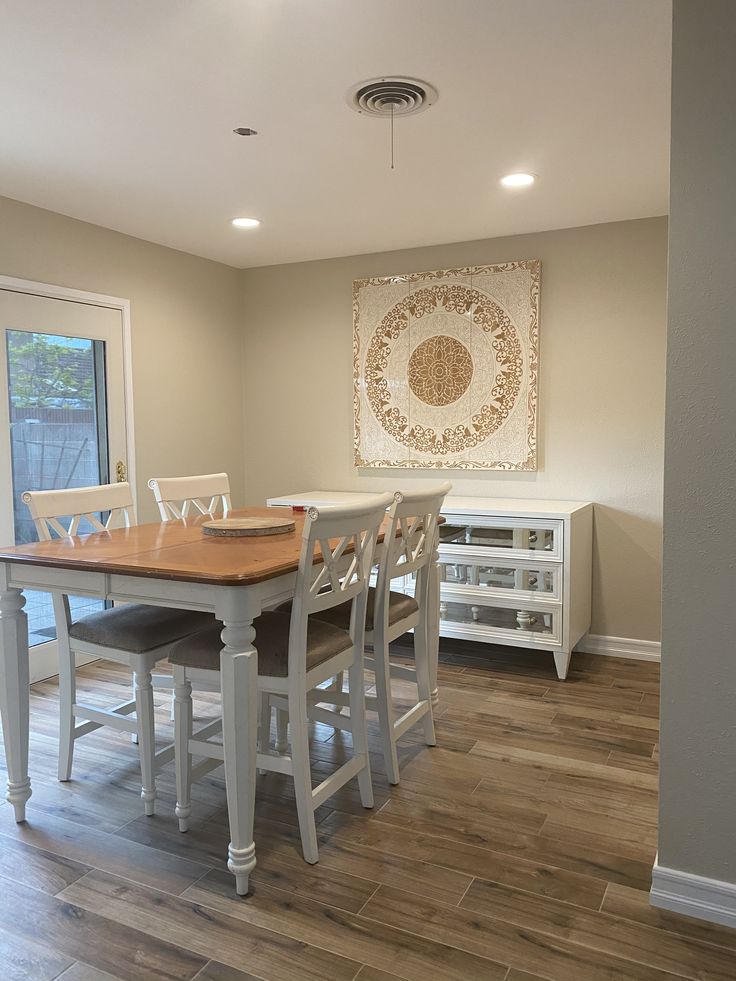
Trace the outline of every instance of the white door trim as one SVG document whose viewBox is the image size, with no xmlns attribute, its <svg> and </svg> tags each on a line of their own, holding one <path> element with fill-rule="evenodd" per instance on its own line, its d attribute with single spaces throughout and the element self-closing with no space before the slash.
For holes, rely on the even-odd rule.
<svg viewBox="0 0 736 981">
<path fill-rule="evenodd" d="M 118 310 L 121 315 L 123 334 L 123 365 L 125 394 L 126 440 L 128 480 L 131 485 L 134 501 L 137 505 L 136 490 L 136 466 L 134 429 L 131 322 L 130 317 L 130 301 L 122 298 L 75 289 L 67 287 L 0 275 L 0 289 L 33 295 L 78 302 Z M 110 480 L 115 480 L 112 472 Z"/>
</svg>

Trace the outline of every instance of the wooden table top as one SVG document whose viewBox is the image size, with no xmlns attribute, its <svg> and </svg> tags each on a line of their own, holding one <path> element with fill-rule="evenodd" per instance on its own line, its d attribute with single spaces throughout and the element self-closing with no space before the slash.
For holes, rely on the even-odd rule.
<svg viewBox="0 0 736 981">
<path fill-rule="evenodd" d="M 0 561 L 48 567 L 81 570 L 219 585 L 250 585 L 297 571 L 300 554 L 305 513 L 294 513 L 295 531 L 287 534 L 246 538 L 222 538 L 205 536 L 200 526 L 210 515 L 142 525 L 62 539 L 0 548 Z M 284 508 L 252 507 L 229 512 L 229 516 L 262 516 L 284 518 Z"/>
</svg>

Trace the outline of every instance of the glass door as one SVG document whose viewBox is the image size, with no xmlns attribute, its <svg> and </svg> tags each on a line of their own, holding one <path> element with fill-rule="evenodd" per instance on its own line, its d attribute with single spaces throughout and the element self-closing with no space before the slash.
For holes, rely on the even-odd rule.
<svg viewBox="0 0 736 981">
<path fill-rule="evenodd" d="M 118 462 L 126 466 L 126 448 L 122 322 L 120 310 L 0 289 L 0 439 L 4 443 L 0 468 L 0 532 L 3 542 L 25 543 L 37 540 L 35 528 L 21 494 L 25 491 L 89 486 L 114 480 Z M 56 673 L 55 626 L 50 595 L 29 590 L 26 594 L 32 679 Z M 80 597 L 71 597 L 72 615 L 79 618 L 103 607 L 101 601 Z"/>
</svg>

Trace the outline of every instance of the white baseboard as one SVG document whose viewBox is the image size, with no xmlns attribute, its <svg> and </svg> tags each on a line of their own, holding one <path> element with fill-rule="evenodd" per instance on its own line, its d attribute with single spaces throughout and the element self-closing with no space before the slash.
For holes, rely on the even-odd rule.
<svg viewBox="0 0 736 981">
<path fill-rule="evenodd" d="M 648 661 L 661 661 L 661 646 L 660 642 L 591 634 L 586 634 L 576 645 L 575 650 L 593 654 Z"/>
<path fill-rule="evenodd" d="M 698 918 L 729 927 L 736 928 L 736 883 L 731 883 L 660 866 L 657 862 L 653 868 L 650 901 L 653 906 L 684 915 Z"/>
</svg>

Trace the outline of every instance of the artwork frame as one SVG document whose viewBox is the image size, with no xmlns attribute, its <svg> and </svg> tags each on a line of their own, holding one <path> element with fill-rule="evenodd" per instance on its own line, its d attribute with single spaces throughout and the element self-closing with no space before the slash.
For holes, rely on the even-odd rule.
<svg viewBox="0 0 736 981">
<path fill-rule="evenodd" d="M 540 259 L 525 260 L 354 280 L 353 289 L 354 464 L 356 468 L 384 468 L 537 471 L 537 421 L 538 411 Z"/>
</svg>

